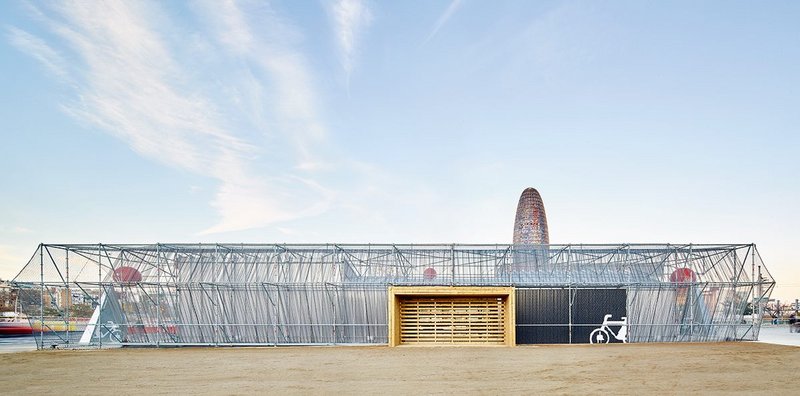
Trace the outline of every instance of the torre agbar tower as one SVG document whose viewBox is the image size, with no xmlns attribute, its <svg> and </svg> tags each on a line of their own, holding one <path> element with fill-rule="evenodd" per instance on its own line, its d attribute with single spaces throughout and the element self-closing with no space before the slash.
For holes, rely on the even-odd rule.
<svg viewBox="0 0 800 396">
<path fill-rule="evenodd" d="M 529 187 L 524 190 L 521 194 L 517 208 L 514 226 L 513 243 L 516 245 L 526 245 L 549 244 L 549 236 L 547 222 L 544 205 L 541 197 L 539 193 L 535 188 Z"/>
</svg>

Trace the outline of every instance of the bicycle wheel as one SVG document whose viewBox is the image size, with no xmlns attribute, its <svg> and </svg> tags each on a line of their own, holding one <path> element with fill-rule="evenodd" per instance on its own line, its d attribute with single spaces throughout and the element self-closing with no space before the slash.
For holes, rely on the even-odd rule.
<svg viewBox="0 0 800 396">
<path fill-rule="evenodd" d="M 601 328 L 597 328 L 590 333 L 589 340 L 590 344 L 609 343 L 610 339 L 610 335 L 605 329 Z"/>
</svg>

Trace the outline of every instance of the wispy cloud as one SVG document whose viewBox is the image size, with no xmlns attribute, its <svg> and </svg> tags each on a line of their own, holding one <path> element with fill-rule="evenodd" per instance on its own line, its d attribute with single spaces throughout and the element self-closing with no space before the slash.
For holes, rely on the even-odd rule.
<svg viewBox="0 0 800 396">
<path fill-rule="evenodd" d="M 63 78 L 67 77 L 67 72 L 66 63 L 58 52 L 56 51 L 43 40 L 27 32 L 10 25 L 7 29 L 7 37 L 9 42 L 22 52 L 26 53 L 38 61 L 50 72 L 56 76 Z"/>
<path fill-rule="evenodd" d="M 339 48 L 341 61 L 348 80 L 354 68 L 355 58 L 357 54 L 358 44 L 361 36 L 372 21 L 372 15 L 366 4 L 360 0 L 339 0 L 330 7 L 329 12 L 334 28 Z"/>
<path fill-rule="evenodd" d="M 423 44 L 428 42 L 435 37 L 441 28 L 446 24 L 456 11 L 460 8 L 462 4 L 462 0 L 453 0 L 449 5 L 445 11 L 440 15 L 426 39 L 424 40 Z"/>
<path fill-rule="evenodd" d="M 84 3 L 84 2 L 67 3 L 56 10 L 67 21 L 63 24 L 53 23 L 52 27 L 69 43 L 85 64 L 85 84 L 80 87 L 79 102 L 66 105 L 70 113 L 115 135 L 127 142 L 139 153 L 165 163 L 200 173 L 210 173 L 233 153 L 243 157 L 254 148 L 225 129 L 213 102 L 192 89 L 192 82 L 186 78 L 187 73 L 176 60 L 165 40 L 157 32 L 150 22 L 159 19 L 155 10 L 125 2 Z"/>
<path fill-rule="evenodd" d="M 198 11 L 209 27 L 209 34 L 223 53 L 239 61 L 235 72 L 243 77 L 233 81 L 239 92 L 249 92 L 238 99 L 250 110 L 252 126 L 266 141 L 283 143 L 279 148 L 269 147 L 264 149 L 273 153 L 290 149 L 293 165 L 290 171 L 282 170 L 257 179 L 230 177 L 230 172 L 224 172 L 223 184 L 217 193 L 213 204 L 222 215 L 223 221 L 204 232 L 208 233 L 247 228 L 248 223 L 264 224 L 322 213 L 330 207 L 334 193 L 307 177 L 296 175 L 329 167 L 324 156 L 320 154 L 318 148 L 325 140 L 327 132 L 319 114 L 313 78 L 304 55 L 290 45 L 300 35 L 265 5 L 242 5 L 231 0 L 221 3 L 211 2 L 199 3 Z M 272 122 L 265 124 L 260 115 L 264 107 L 269 107 L 266 116 Z M 260 80 L 256 75 L 267 77 Z"/>
<path fill-rule="evenodd" d="M 159 3 L 108 1 L 97 3 L 77 2 L 52 3 L 35 14 L 83 64 L 68 71 L 57 52 L 43 40 L 15 28 L 9 28 L 9 38 L 16 46 L 40 61 L 52 72 L 60 76 L 75 74 L 77 100 L 63 105 L 68 113 L 123 140 L 142 156 L 217 180 L 218 186 L 211 204 L 219 213 L 219 222 L 201 233 L 214 233 L 241 230 L 320 213 L 326 210 L 332 193 L 308 177 L 293 173 L 317 168 L 321 160 L 313 147 L 325 138 L 325 128 L 317 113 L 311 75 L 302 54 L 285 45 L 291 35 L 291 27 L 285 24 L 265 6 L 257 6 L 246 12 L 235 2 L 201 4 L 213 26 L 211 40 L 202 32 L 179 32 Z M 219 46 L 243 62 L 223 65 L 220 70 L 209 67 Z M 186 40 L 176 41 L 175 37 L 197 36 L 200 48 L 211 48 L 206 52 L 185 48 Z M 206 82 L 214 79 L 232 81 L 234 87 L 209 86 Z M 295 164 L 294 169 L 281 166 L 287 159 Z M 293 148 L 287 157 L 285 144 Z M 314 199 L 297 199 L 305 195 Z"/>
<path fill-rule="evenodd" d="M 13 232 L 19 234 L 28 234 L 33 233 L 33 230 L 30 229 L 26 227 L 19 226 L 15 226 L 13 229 Z"/>
<path fill-rule="evenodd" d="M 4 233 L 17 234 L 30 234 L 34 232 L 34 231 L 26 227 L 22 226 L 13 226 L 9 227 L 0 227 L 0 232 Z"/>
<path fill-rule="evenodd" d="M 248 76 L 255 74 L 267 76 L 265 80 L 247 77 L 237 82 L 244 90 L 256 90 L 244 101 L 251 102 L 252 107 L 259 109 L 264 107 L 265 96 L 272 101 L 270 111 L 274 119 L 272 131 L 262 124 L 257 127 L 262 133 L 279 132 L 295 150 L 297 160 L 295 166 L 299 169 L 312 169 L 320 160 L 313 147 L 325 140 L 326 130 L 319 114 L 312 74 L 302 53 L 290 45 L 300 35 L 265 5 L 247 9 L 232 0 L 220 3 L 214 2 L 199 3 L 202 18 L 209 25 L 210 35 L 227 55 L 240 59 L 245 69 L 239 71 Z"/>
</svg>

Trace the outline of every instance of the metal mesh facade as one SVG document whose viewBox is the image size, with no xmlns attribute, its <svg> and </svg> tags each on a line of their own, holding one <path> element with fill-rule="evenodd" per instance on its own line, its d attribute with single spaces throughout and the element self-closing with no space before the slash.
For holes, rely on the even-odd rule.
<svg viewBox="0 0 800 396">
<path fill-rule="evenodd" d="M 753 244 L 711 245 L 346 245 L 176 244 L 126 245 L 95 244 L 87 245 L 42 244 L 14 280 L 19 287 L 22 309 L 33 325 L 39 347 L 62 346 L 191 345 L 387 344 L 387 290 L 390 285 L 511 286 L 521 289 L 556 289 L 568 291 L 566 310 L 573 310 L 573 295 L 584 289 L 624 289 L 630 342 L 756 340 L 760 324 L 760 310 L 775 285 Z M 564 314 L 563 323 L 547 324 L 573 327 L 572 316 Z M 755 308 L 754 320 L 745 321 L 749 305 Z"/>
</svg>

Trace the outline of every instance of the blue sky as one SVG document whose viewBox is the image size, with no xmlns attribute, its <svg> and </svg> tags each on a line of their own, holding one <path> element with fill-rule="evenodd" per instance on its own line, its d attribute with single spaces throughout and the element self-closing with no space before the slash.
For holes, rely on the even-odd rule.
<svg viewBox="0 0 800 396">
<path fill-rule="evenodd" d="M 798 261 L 800 182 L 799 90 L 800 86 L 800 5 L 795 2 L 595 2 L 467 1 L 393 2 L 345 0 L 293 2 L 3 2 L 0 6 L 0 116 L 3 122 L 0 150 L 0 278 L 12 277 L 40 242 L 285 242 L 510 243 L 515 205 L 522 189 L 534 185 L 545 199 L 552 243 L 598 242 L 757 243 L 763 259 L 779 282 L 778 299 L 800 297 Z"/>
</svg>

